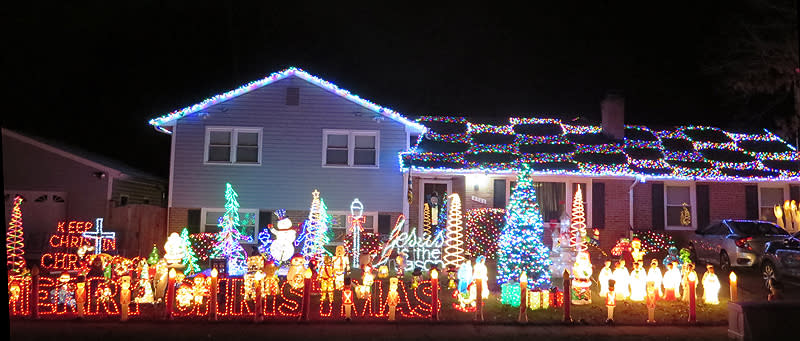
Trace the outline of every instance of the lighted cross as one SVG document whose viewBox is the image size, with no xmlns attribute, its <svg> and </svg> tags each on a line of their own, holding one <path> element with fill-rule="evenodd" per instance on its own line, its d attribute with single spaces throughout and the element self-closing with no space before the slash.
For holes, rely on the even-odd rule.
<svg viewBox="0 0 800 341">
<path fill-rule="evenodd" d="M 94 250 L 95 254 L 100 254 L 102 251 L 102 243 L 103 239 L 108 239 L 115 240 L 115 232 L 103 232 L 103 218 L 96 218 L 96 230 L 83 232 L 82 236 L 88 238 L 95 239 L 95 246 Z"/>
</svg>

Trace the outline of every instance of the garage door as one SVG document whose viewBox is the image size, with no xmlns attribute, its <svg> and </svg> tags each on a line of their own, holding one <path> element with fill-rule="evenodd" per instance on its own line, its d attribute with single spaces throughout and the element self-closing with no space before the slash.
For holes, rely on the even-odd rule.
<svg viewBox="0 0 800 341">
<path fill-rule="evenodd" d="M 47 245 L 48 239 L 55 231 L 56 227 L 58 221 L 66 219 L 66 208 L 67 192 L 29 191 L 18 191 L 8 190 L 4 192 L 5 213 L 6 221 L 9 221 L 13 200 L 16 195 L 21 195 L 24 200 L 22 206 L 22 215 L 24 230 L 24 238 L 26 258 L 31 259 L 38 259 Z"/>
</svg>

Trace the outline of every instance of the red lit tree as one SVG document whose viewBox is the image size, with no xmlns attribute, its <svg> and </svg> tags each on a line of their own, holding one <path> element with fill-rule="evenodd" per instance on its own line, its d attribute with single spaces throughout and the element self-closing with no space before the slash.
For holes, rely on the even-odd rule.
<svg viewBox="0 0 800 341">
<path fill-rule="evenodd" d="M 14 199 L 9 225 L 7 232 L 7 267 L 10 274 L 16 276 L 20 275 L 26 270 L 26 263 L 24 257 L 24 248 L 23 225 L 21 206 L 23 199 L 21 196 L 16 196 Z"/>
</svg>

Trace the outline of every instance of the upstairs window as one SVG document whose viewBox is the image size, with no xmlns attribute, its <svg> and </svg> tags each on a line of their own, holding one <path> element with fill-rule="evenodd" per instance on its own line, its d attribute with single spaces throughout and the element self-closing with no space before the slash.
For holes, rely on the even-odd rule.
<svg viewBox="0 0 800 341">
<path fill-rule="evenodd" d="M 220 127 L 208 127 L 206 130 L 206 138 L 205 163 L 210 164 L 223 164 L 258 165 L 261 161 L 261 154 L 260 150 L 262 137 L 262 128 Z"/>
<path fill-rule="evenodd" d="M 322 165 L 332 167 L 356 167 L 377 168 L 379 164 L 379 133 L 375 131 L 327 130 L 323 130 L 323 156 Z"/>
</svg>

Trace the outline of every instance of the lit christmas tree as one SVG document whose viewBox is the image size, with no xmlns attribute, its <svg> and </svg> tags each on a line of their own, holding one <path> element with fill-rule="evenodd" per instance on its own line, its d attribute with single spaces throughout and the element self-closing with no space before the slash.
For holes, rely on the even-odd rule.
<svg viewBox="0 0 800 341">
<path fill-rule="evenodd" d="M 219 226 L 221 231 L 218 233 L 216 250 L 227 259 L 227 271 L 230 276 L 237 276 L 244 275 L 247 269 L 246 260 L 247 256 L 240 243 L 241 240 L 249 241 L 250 239 L 242 234 L 239 229 L 240 223 L 238 210 L 239 206 L 237 199 L 238 195 L 233 189 L 230 183 L 226 183 L 226 189 L 225 194 L 226 202 L 225 206 L 226 212 L 220 219 Z"/>
<path fill-rule="evenodd" d="M 180 235 L 182 242 L 185 248 L 185 251 L 182 263 L 185 267 L 184 271 L 184 275 L 188 276 L 201 271 L 197 263 L 198 259 L 192 246 L 191 240 L 189 238 L 188 228 L 184 228 Z"/>
<path fill-rule="evenodd" d="M 465 258 L 463 255 L 464 251 L 463 246 L 463 219 L 461 211 L 461 203 L 459 194 L 455 193 L 450 196 L 448 201 L 450 206 L 448 211 L 449 215 L 446 227 L 446 237 L 444 247 L 444 254 L 443 259 L 445 267 L 452 265 L 457 267 L 464 262 Z"/>
<path fill-rule="evenodd" d="M 586 231 L 585 215 L 582 191 L 579 185 L 575 193 L 572 208 L 570 231 L 570 241 L 569 246 L 574 248 L 577 252 L 587 251 L 588 248 L 585 241 Z"/>
<path fill-rule="evenodd" d="M 332 257 L 332 254 L 325 249 L 324 246 L 334 239 L 334 235 L 333 230 L 329 228 L 332 222 L 332 218 L 327 212 L 327 207 L 325 203 L 324 199 L 320 198 L 321 204 L 321 218 L 324 223 L 324 232 L 320 236 L 319 242 L 322 247 L 323 252 Z"/>
<path fill-rule="evenodd" d="M 327 234 L 328 228 L 327 224 L 329 219 L 323 202 L 319 197 L 319 191 L 315 190 L 312 193 L 312 202 L 308 218 L 304 223 L 304 227 L 303 244 L 301 253 L 308 259 L 321 258 L 326 252 L 323 247 L 327 242 Z"/>
<path fill-rule="evenodd" d="M 527 275 L 529 287 L 540 289 L 549 289 L 550 283 L 550 268 L 551 262 L 548 248 L 542 243 L 543 228 L 542 219 L 530 174 L 532 170 L 526 165 L 524 165 L 517 184 L 512 193 L 506 215 L 506 223 L 502 229 L 500 238 L 498 242 L 497 262 L 498 268 L 497 281 L 499 285 L 518 280 L 524 271 Z"/>
<path fill-rule="evenodd" d="M 428 236 L 432 234 L 431 217 L 430 207 L 428 203 L 424 203 L 423 208 L 423 236 Z"/>
<path fill-rule="evenodd" d="M 24 257 L 24 248 L 23 225 L 21 206 L 23 199 L 21 196 L 16 196 L 14 199 L 9 225 L 7 232 L 7 269 L 12 276 L 20 276 L 26 271 L 26 263 Z"/>
<path fill-rule="evenodd" d="M 160 258 L 160 256 L 158 248 L 157 248 L 155 244 L 149 255 L 147 259 L 147 263 L 152 266 L 153 266 L 157 263 Z"/>
</svg>

